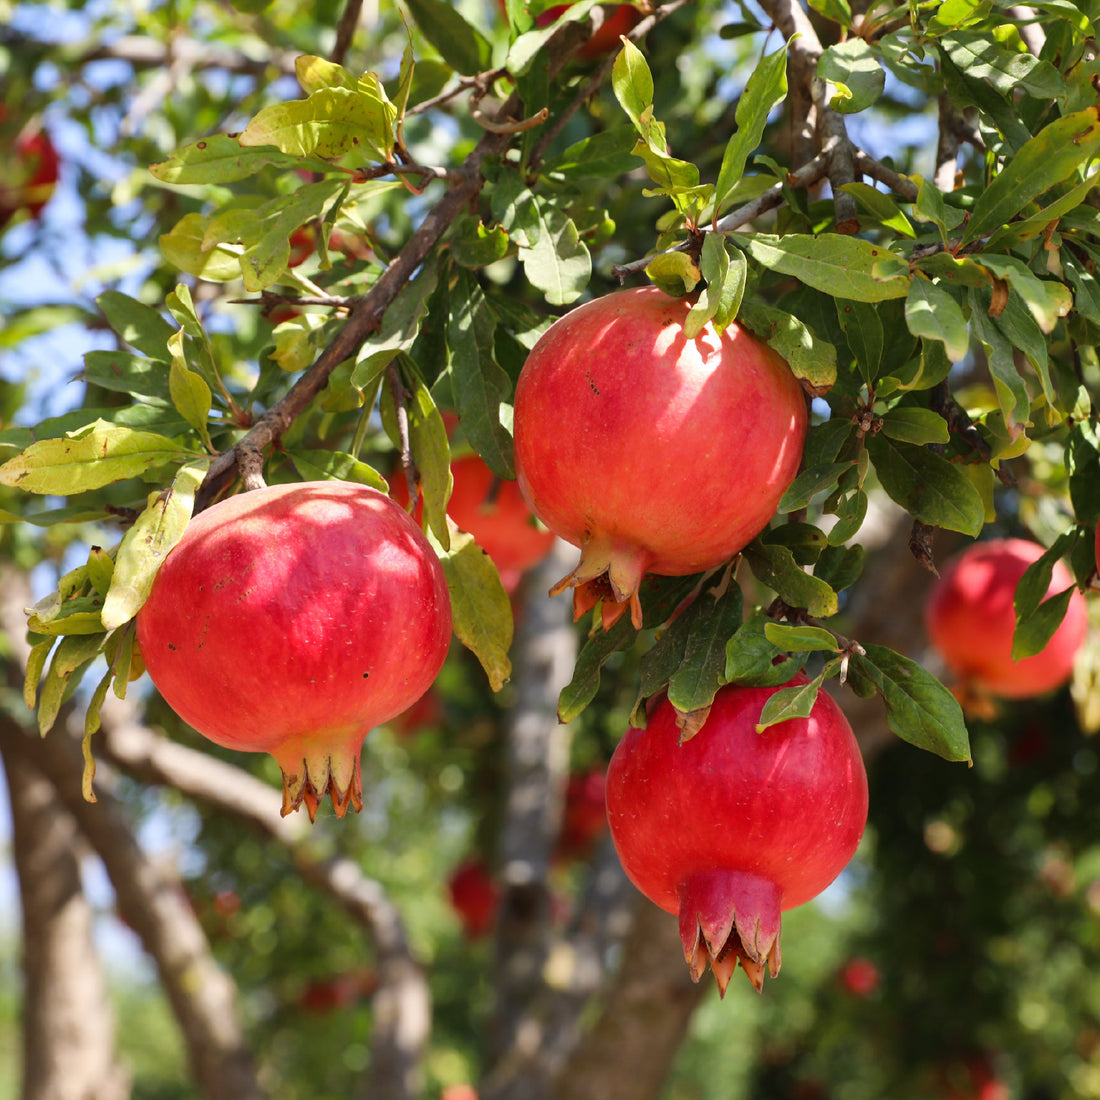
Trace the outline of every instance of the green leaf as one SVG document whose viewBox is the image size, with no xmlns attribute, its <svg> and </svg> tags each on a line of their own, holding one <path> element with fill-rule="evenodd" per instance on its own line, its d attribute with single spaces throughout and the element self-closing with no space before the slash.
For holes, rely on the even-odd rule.
<svg viewBox="0 0 1100 1100">
<path fill-rule="evenodd" d="M 819 396 L 825 394 L 836 382 L 836 346 L 816 336 L 799 318 L 782 310 L 755 302 L 742 301 L 738 319 L 787 361 L 794 375 Z"/>
<path fill-rule="evenodd" d="M 1089 108 L 1054 120 L 1024 144 L 975 201 L 971 216 L 964 230 L 961 243 L 969 243 L 1000 227 L 1025 208 L 1032 200 L 1073 175 L 1081 165 L 1095 157 L 1100 150 L 1100 108 Z"/>
<path fill-rule="evenodd" d="M 457 410 L 469 441 L 497 476 L 510 480 L 515 478 L 510 431 L 501 420 L 501 410 L 511 393 L 510 380 L 495 359 L 493 335 L 496 323 L 477 280 L 470 272 L 457 272 L 451 290 L 447 335 L 449 365 L 453 376 Z"/>
<path fill-rule="evenodd" d="M 727 643 L 725 676 L 726 682 L 750 686 L 775 686 L 786 683 L 804 663 L 805 657 L 785 658 L 784 651 L 767 639 L 767 626 L 771 621 L 763 612 L 759 611 L 750 616 Z"/>
<path fill-rule="evenodd" d="M 867 437 L 866 445 L 880 482 L 889 496 L 908 511 L 915 519 L 927 524 L 976 536 L 985 524 L 985 508 L 980 495 L 965 472 L 928 448 L 892 440 L 883 433 Z"/>
<path fill-rule="evenodd" d="M 839 546 L 843 545 L 859 531 L 865 519 L 868 506 L 868 496 L 862 488 L 856 488 L 839 499 L 831 510 L 837 517 L 837 521 L 829 532 L 828 539 L 830 545 Z M 820 579 L 830 583 L 821 573 L 817 573 Z"/>
<path fill-rule="evenodd" d="M 881 95 L 885 86 L 885 74 L 875 54 L 863 39 L 855 37 L 828 47 L 818 61 L 817 76 L 833 85 L 833 93 L 829 103 L 831 107 L 842 114 L 857 113 L 872 105 Z"/>
<path fill-rule="evenodd" d="M 947 423 L 941 415 L 933 410 L 919 407 L 905 405 L 892 407 L 882 418 L 882 432 L 891 439 L 913 444 L 947 444 L 950 440 L 950 433 Z"/>
<path fill-rule="evenodd" d="M 408 408 L 410 444 L 419 470 L 425 521 L 443 547 L 448 548 L 449 532 L 446 510 L 453 483 L 451 472 L 451 455 L 446 426 L 426 386 L 419 382 Z"/>
<path fill-rule="evenodd" d="M 813 651 L 838 652 L 837 639 L 828 631 L 822 628 L 810 626 L 781 624 L 773 621 L 769 621 L 764 624 L 764 633 L 768 640 L 780 650 L 795 652 L 808 652 Z"/>
<path fill-rule="evenodd" d="M 563 23 L 583 20 L 587 20 L 589 11 L 601 0 L 577 0 L 577 2 L 568 6 L 553 22 L 544 27 L 529 30 L 519 36 L 511 45 L 504 67 L 515 76 L 527 74 L 532 62 L 550 39 L 559 32 Z M 519 24 L 510 10 L 510 21 L 515 25 L 530 26 L 530 16 L 526 9 L 526 0 L 519 0 L 519 7 L 523 23 Z M 513 5 L 517 0 L 509 0 Z"/>
<path fill-rule="evenodd" d="M 28 654 L 25 671 L 23 691 L 23 698 L 28 710 L 35 710 L 39 682 L 42 677 L 49 654 L 56 642 L 55 637 L 50 637 L 46 640 L 39 642 L 32 646 Z"/>
<path fill-rule="evenodd" d="M 351 384 L 359 390 L 366 390 L 398 353 L 411 348 L 420 330 L 420 324 L 428 308 L 428 303 L 437 286 L 438 276 L 436 266 L 427 264 L 415 278 L 404 287 L 386 310 L 380 328 L 365 339 L 359 350 L 351 376 Z"/>
<path fill-rule="evenodd" d="M 1030 395 L 1016 365 L 1015 351 L 1011 343 L 988 314 L 990 299 L 988 292 L 972 292 L 971 326 L 974 334 L 984 349 L 998 402 L 1007 425 L 1011 426 L 1028 422 L 1030 414 Z"/>
<path fill-rule="evenodd" d="M 464 76 L 472 76 L 491 68 L 491 46 L 481 33 L 463 18 L 454 4 L 448 0 L 406 0 L 407 5 L 421 32 L 451 67 Z"/>
<path fill-rule="evenodd" d="M 652 112 L 654 89 L 652 74 L 642 52 L 629 40 L 614 60 L 612 75 L 612 88 L 617 99 L 639 133 L 645 138 L 651 132 L 653 123 Z M 667 151 L 662 142 L 659 149 Z"/>
<path fill-rule="evenodd" d="M 498 225 L 487 227 L 484 222 L 472 215 L 465 215 L 455 221 L 448 238 L 451 253 L 456 263 L 468 268 L 475 269 L 486 266 L 505 257 L 510 249 L 510 240 L 504 229 Z"/>
<path fill-rule="evenodd" d="M 935 280 L 916 275 L 911 282 L 905 305 L 906 322 L 910 332 L 915 336 L 938 340 L 943 343 L 948 356 L 955 362 L 962 360 L 969 351 L 969 329 L 961 308 L 955 298 Z"/>
<path fill-rule="evenodd" d="M 958 702 L 946 687 L 916 662 L 885 647 L 867 644 L 864 655 L 854 654 L 851 659 L 852 670 L 868 680 L 885 700 L 887 723 L 896 735 L 908 742 L 951 761 L 970 761 L 969 739 L 962 710 Z"/>
<path fill-rule="evenodd" d="M 720 234 L 708 233 L 704 239 L 701 253 L 699 272 L 706 283 L 698 298 L 689 311 L 684 327 L 685 335 L 692 340 L 711 321 L 718 331 L 723 331 L 736 317 L 740 307 L 747 277 L 747 262 L 744 254 L 732 246 L 734 254 L 732 260 L 724 239 Z"/>
<path fill-rule="evenodd" d="M 290 156 L 334 159 L 353 152 L 385 162 L 390 159 L 394 143 L 393 126 L 396 119 L 396 111 L 374 74 L 368 74 L 354 90 L 345 88 L 323 88 L 305 99 L 274 104 L 262 109 L 249 123 L 238 139 L 242 147 L 274 146 Z"/>
<path fill-rule="evenodd" d="M 118 549 L 111 585 L 101 611 L 104 629 L 113 630 L 132 619 L 147 599 L 158 571 L 166 556 L 181 538 L 191 517 L 195 493 L 202 481 L 210 460 L 204 457 L 180 468 L 168 489 L 154 495 L 150 503 L 126 533 Z"/>
<path fill-rule="evenodd" d="M 519 244 L 519 257 L 529 282 L 544 294 L 551 305 L 564 305 L 575 301 L 585 289 L 591 276 L 591 257 L 574 223 L 563 210 L 556 206 L 546 206 L 536 201 L 537 235 L 531 244 Z"/>
<path fill-rule="evenodd" d="M 1039 59 L 1027 52 L 1020 52 L 1007 48 L 989 34 L 956 32 L 942 39 L 942 47 L 946 49 L 954 65 L 972 79 L 986 81 L 1000 93 L 1009 97 L 1020 89 L 1042 100 L 1060 98 L 1066 94 L 1066 87 L 1060 72 L 1048 61 Z"/>
<path fill-rule="evenodd" d="M 183 353 L 183 331 L 181 328 L 169 341 L 172 362 L 169 372 L 169 389 L 173 404 L 179 413 L 196 431 L 209 450 L 214 450 L 210 437 L 207 420 L 212 407 L 212 396 L 209 386 L 199 374 L 188 369 Z"/>
<path fill-rule="evenodd" d="M 916 234 L 909 220 L 894 200 L 888 195 L 863 182 L 853 182 L 839 186 L 839 190 L 852 195 L 862 207 L 870 213 L 878 224 L 902 236 L 914 238 Z"/>
<path fill-rule="evenodd" d="M 242 146 L 236 136 L 217 134 L 178 149 L 167 161 L 151 165 L 149 171 L 158 180 L 176 185 L 221 184 L 231 183 L 253 176 L 265 168 L 272 167 L 283 173 L 299 169 L 316 170 L 319 166 L 315 160 L 289 155 L 270 147 L 248 148 Z"/>
<path fill-rule="evenodd" d="M 965 215 L 963 211 L 946 204 L 943 193 L 928 179 L 917 176 L 914 178 L 918 186 L 917 198 L 913 208 L 914 217 L 918 222 L 934 224 L 939 232 L 941 243 L 947 246 L 950 233 L 963 221 Z"/>
<path fill-rule="evenodd" d="M 1053 280 L 1040 278 L 1022 261 L 1012 256 L 983 253 L 979 260 L 980 264 L 999 278 L 1007 281 L 1025 303 L 1042 332 L 1048 335 L 1052 332 L 1060 318 L 1065 317 L 1073 306 L 1073 295 L 1063 283 Z"/>
<path fill-rule="evenodd" d="M 718 689 L 725 682 L 726 644 L 741 625 L 743 616 L 743 601 L 740 589 L 727 571 L 718 584 L 701 592 L 692 606 L 692 627 L 685 641 L 683 661 L 669 679 L 668 698 L 674 707 L 688 722 L 682 728 L 685 740 L 701 725 Z"/>
<path fill-rule="evenodd" d="M 188 452 L 175 441 L 153 433 L 137 431 L 98 420 L 79 431 L 58 439 L 48 439 L 35 443 L 0 467 L 0 483 L 33 493 L 65 496 L 100 488 L 113 482 L 142 475 L 155 466 L 179 458 Z"/>
<path fill-rule="evenodd" d="M 89 383 L 107 390 L 129 394 L 167 404 L 171 401 L 168 383 L 168 364 L 162 360 L 154 360 L 120 351 L 97 350 L 85 353 L 83 378 Z"/>
<path fill-rule="evenodd" d="M 629 646 L 637 636 L 628 616 L 623 616 L 607 631 L 599 631 L 589 637 L 578 654 L 571 681 L 560 693 L 558 703 L 558 718 L 560 723 L 568 723 L 578 716 L 594 699 L 599 687 L 602 668 L 613 654 Z"/>
<path fill-rule="evenodd" d="M 751 257 L 767 269 L 798 278 L 807 285 L 831 295 L 863 302 L 874 302 L 907 296 L 910 279 L 900 274 L 901 270 L 908 270 L 908 265 L 902 256 L 862 238 L 832 233 L 823 233 L 816 236 L 793 234 L 782 236 L 734 233 L 730 236 Z M 886 275 L 875 271 L 888 261 L 891 269 Z"/>
<path fill-rule="evenodd" d="M 725 209 L 735 188 L 742 178 L 748 158 L 760 144 L 769 115 L 772 109 L 785 98 L 787 90 L 786 69 L 787 51 L 785 46 L 760 60 L 753 70 L 738 101 L 735 113 L 736 130 L 726 145 L 715 189 L 715 216 Z"/>
<path fill-rule="evenodd" d="M 795 684 L 780 688 L 769 697 L 762 708 L 760 716 L 755 728 L 758 734 L 762 734 L 770 727 L 793 718 L 807 718 L 811 713 L 824 679 L 824 671 L 814 679 L 804 684 Z"/>
<path fill-rule="evenodd" d="M 513 635 L 513 622 L 510 602 L 494 563 L 472 538 L 450 523 L 450 550 L 439 553 L 450 593 L 454 631 L 462 644 L 474 654 L 482 666 L 494 691 L 500 691 L 511 675 L 511 664 L 507 654 Z"/>
<path fill-rule="evenodd" d="M 673 251 L 655 256 L 645 268 L 646 276 L 667 294 L 673 297 L 682 297 L 692 291 L 699 283 L 702 277 L 700 269 L 684 251 Z"/>
<path fill-rule="evenodd" d="M 325 58 L 314 55 L 303 55 L 295 58 L 295 72 L 300 86 L 308 95 L 325 88 L 339 87 L 354 91 L 359 83 L 354 74 L 342 66 Z"/>
<path fill-rule="evenodd" d="M 834 300 L 839 322 L 864 381 L 872 384 L 878 376 L 883 359 L 886 339 L 879 313 L 867 303 L 838 298 Z"/>
<path fill-rule="evenodd" d="M 103 648 L 106 636 L 101 632 L 94 635 L 68 637 L 62 640 L 55 651 L 48 670 L 38 692 L 38 723 L 40 733 L 44 736 L 53 726 L 63 703 L 74 688 L 84 670 Z"/>
<path fill-rule="evenodd" d="M 1062 622 L 1070 601 L 1077 589 L 1072 585 L 1063 591 L 1044 600 L 1032 614 L 1022 621 L 1018 622 L 1013 636 L 1012 659 L 1018 661 L 1037 654 L 1047 645 Z"/>
<path fill-rule="evenodd" d="M 846 28 L 851 28 L 852 15 L 848 0 L 809 0 L 809 6 L 830 21 L 837 23 Z"/>
<path fill-rule="evenodd" d="M 803 571 L 789 547 L 765 543 L 757 538 L 744 549 L 744 556 L 756 578 L 773 590 L 789 607 L 804 608 L 814 618 L 828 618 L 838 611 L 837 596 L 830 586 L 816 577 Z"/>
<path fill-rule="evenodd" d="M 230 282 L 242 277 L 240 257 L 242 248 L 215 244 L 208 247 L 204 243 L 208 226 L 205 218 L 200 213 L 190 213 L 181 218 L 168 233 L 161 235 L 158 240 L 161 251 L 167 261 L 180 270 L 211 282 Z"/>
<path fill-rule="evenodd" d="M 97 297 L 96 302 L 112 329 L 120 338 L 143 354 L 153 359 L 165 360 L 167 343 L 175 330 L 155 309 L 118 291 L 108 290 Z"/>
<path fill-rule="evenodd" d="M 636 130 L 624 124 L 601 131 L 569 146 L 560 155 L 543 164 L 542 174 L 554 179 L 577 181 L 591 179 L 604 179 L 624 176 L 635 166 L 632 154 L 636 141 Z"/>
<path fill-rule="evenodd" d="M 806 508 L 815 497 L 834 488 L 842 475 L 854 467 L 852 460 L 851 461 L 825 462 L 803 469 L 783 494 L 778 507 L 778 513 L 785 514 Z"/>
<path fill-rule="evenodd" d="M 388 484 L 383 476 L 372 466 L 345 452 L 320 449 L 288 449 L 287 454 L 304 480 L 337 480 L 362 484 L 388 494 Z"/>
</svg>

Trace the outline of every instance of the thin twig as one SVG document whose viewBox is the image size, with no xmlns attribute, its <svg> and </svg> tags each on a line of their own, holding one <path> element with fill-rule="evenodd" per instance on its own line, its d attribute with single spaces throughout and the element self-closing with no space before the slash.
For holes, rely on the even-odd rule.
<svg viewBox="0 0 1100 1100">
<path fill-rule="evenodd" d="M 335 42 L 329 58 L 334 63 L 342 65 L 350 48 L 356 30 L 358 26 L 364 0 L 348 0 L 338 25 Z"/>
</svg>

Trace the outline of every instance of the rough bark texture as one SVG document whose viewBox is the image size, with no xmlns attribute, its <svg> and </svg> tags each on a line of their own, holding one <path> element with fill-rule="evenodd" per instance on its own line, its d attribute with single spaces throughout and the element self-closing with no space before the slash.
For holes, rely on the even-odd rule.
<svg viewBox="0 0 1100 1100">
<path fill-rule="evenodd" d="M 693 985 L 684 957 L 676 918 L 637 895 L 633 927 L 621 950 L 622 965 L 613 984 L 602 993 L 603 1011 L 563 1069 L 552 1094 L 555 1100 L 653 1100 L 659 1095 L 703 993 L 708 989 L 709 975 L 698 985 Z"/>
<path fill-rule="evenodd" d="M 305 884 L 331 897 L 365 931 L 373 946 L 378 983 L 373 998 L 374 1017 L 371 1032 L 371 1062 L 364 1088 L 367 1100 L 410 1100 L 421 1095 L 423 1084 L 422 1064 L 430 1033 L 431 1007 L 426 975 L 411 953 L 400 915 L 380 885 L 366 877 L 351 860 L 321 856 L 307 818 L 300 814 L 281 817 L 281 793 L 237 767 L 153 733 L 139 721 L 134 709 L 109 697 L 102 710 L 103 726 L 98 739 L 98 754 L 146 784 L 170 787 L 235 818 L 286 849 Z"/>
<path fill-rule="evenodd" d="M 490 1026 L 490 1068 L 481 1090 L 485 1100 L 539 1100 L 546 1095 L 543 1005 L 546 993 L 544 971 L 551 944 L 550 899 L 547 877 L 551 852 L 560 828 L 562 799 L 568 766 L 570 733 L 557 719 L 557 698 L 570 677 L 576 656 L 576 635 L 571 625 L 568 599 L 547 600 L 544 593 L 568 568 L 577 551 L 558 542 L 550 556 L 526 578 L 514 652 L 515 702 L 508 721 L 505 773 L 507 787 L 499 862 L 503 891 L 498 925 L 495 974 L 496 1002 Z"/>
<path fill-rule="evenodd" d="M 92 908 L 82 890 L 79 853 L 83 845 L 71 816 L 59 808 L 52 784 L 18 754 L 4 751 L 13 738 L 24 735 L 12 720 L 0 716 L 0 749 L 10 793 L 14 855 L 23 913 L 23 1069 L 22 1100 L 119 1100 L 130 1095 L 129 1075 L 116 1059 L 114 1018 L 104 977 L 94 944 Z"/>
</svg>

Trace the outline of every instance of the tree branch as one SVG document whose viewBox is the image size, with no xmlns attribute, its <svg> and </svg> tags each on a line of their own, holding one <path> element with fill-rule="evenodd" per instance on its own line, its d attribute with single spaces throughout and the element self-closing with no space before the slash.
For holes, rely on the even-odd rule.
<svg viewBox="0 0 1100 1100">
<path fill-rule="evenodd" d="M 146 784 L 169 787 L 244 823 L 286 849 L 305 883 L 334 899 L 355 922 L 364 928 L 376 952 L 378 981 L 373 997 L 372 1059 L 369 1096 L 374 1100 L 410 1100 L 422 1092 L 421 1063 L 430 1030 L 430 993 L 421 967 L 413 958 L 399 913 L 378 882 L 365 878 L 350 859 L 319 857 L 312 842 L 313 832 L 302 817 L 282 817 L 280 793 L 235 766 L 159 736 L 137 721 L 130 707 L 109 697 L 102 710 L 101 755 Z"/>
<path fill-rule="evenodd" d="M 14 738 L 27 734 L 11 716 L 0 709 L 0 753 L 8 783 L 13 830 L 12 843 L 23 914 L 23 1079 L 21 1095 L 25 1100 L 46 1100 L 97 1096 L 101 1100 L 127 1100 L 130 1094 L 129 1073 L 118 1063 L 115 1052 L 115 1024 L 109 994 L 93 941 L 93 911 L 82 890 L 79 854 L 83 845 L 72 816 L 57 806 L 57 796 L 51 783 L 17 752 L 9 751 Z M 22 679 L 9 661 L 9 681 Z"/>
<path fill-rule="evenodd" d="M 559 540 L 550 555 L 525 577 L 523 606 L 513 652 L 516 662 L 513 673 L 515 702 L 508 716 L 505 767 L 506 792 L 499 862 L 503 890 L 496 932 L 495 985 L 496 1000 L 489 1028 L 488 1073 L 480 1092 L 486 1100 L 538 1100 L 546 1095 L 542 1014 L 546 999 L 545 966 L 552 938 L 550 894 L 547 881 L 551 852 L 560 830 L 563 795 L 568 767 L 571 730 L 557 721 L 557 697 L 571 675 L 576 656 L 576 641 L 568 601 L 546 599 L 544 593 L 569 567 L 565 560 L 576 553 Z"/>
</svg>

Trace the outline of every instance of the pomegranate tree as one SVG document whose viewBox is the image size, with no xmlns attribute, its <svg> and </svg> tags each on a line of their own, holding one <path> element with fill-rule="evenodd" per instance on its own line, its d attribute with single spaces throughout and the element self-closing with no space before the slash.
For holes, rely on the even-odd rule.
<svg viewBox="0 0 1100 1100">
<path fill-rule="evenodd" d="M 730 558 L 767 525 L 798 468 L 806 431 L 806 404 L 799 384 L 782 358 L 735 323 L 720 333 L 709 323 L 693 338 L 684 334 L 690 303 L 649 287 L 619 291 L 580 306 L 553 324 L 532 349 L 517 382 L 514 413 L 515 459 L 519 486 L 535 514 L 553 531 L 582 550 L 579 565 L 551 591 L 574 587 L 574 613 L 578 618 L 602 599 L 605 628 L 629 608 L 636 627 L 642 622 L 637 588 L 645 572 L 681 576 L 709 569 Z"/>
<path fill-rule="evenodd" d="M 1044 553 L 1044 547 L 1028 540 L 1013 538 L 975 543 L 950 560 L 930 592 L 925 611 L 926 628 L 930 642 L 959 681 L 962 695 L 977 693 L 1008 698 L 1023 698 L 1042 694 L 1063 685 L 1072 675 L 1074 661 L 1087 633 L 1087 609 L 1080 591 L 1073 592 L 1063 621 L 1040 653 L 1016 661 L 1011 657 L 1015 623 L 1014 597 L 1017 586 L 1026 569 Z M 1063 562 L 1056 561 L 1046 595 L 1060 592 L 1074 584 L 1072 574 Z"/>
<path fill-rule="evenodd" d="M 681 744 L 676 712 L 666 698 L 655 705 L 646 729 L 629 729 L 615 750 L 607 774 L 607 809 L 612 838 L 629 879 L 655 904 L 678 916 L 682 942 L 693 979 L 698 981 L 709 962 L 723 996 L 738 962 L 759 991 L 767 970 L 774 978 L 780 970 L 780 912 L 803 904 L 822 892 L 849 862 L 862 836 L 868 809 L 867 775 L 851 728 L 834 700 L 821 691 L 808 718 L 793 718 L 756 732 L 765 701 L 778 689 L 729 685 L 718 692 L 706 722 L 695 736 Z M 790 683 L 807 683 L 801 672 Z"/>
<path fill-rule="evenodd" d="M 447 653 L 451 630 L 450 600 L 439 560 L 411 518 L 384 494 L 357 484 L 326 481 L 268 487 L 228 498 L 196 516 L 159 571 L 150 596 L 137 616 L 137 633 L 146 667 L 169 707 L 208 739 L 227 748 L 271 753 L 283 771 L 283 815 L 305 804 L 312 820 L 326 792 L 341 818 L 349 804 L 361 809 L 360 751 L 367 731 L 410 707 L 431 685 Z"/>
</svg>

